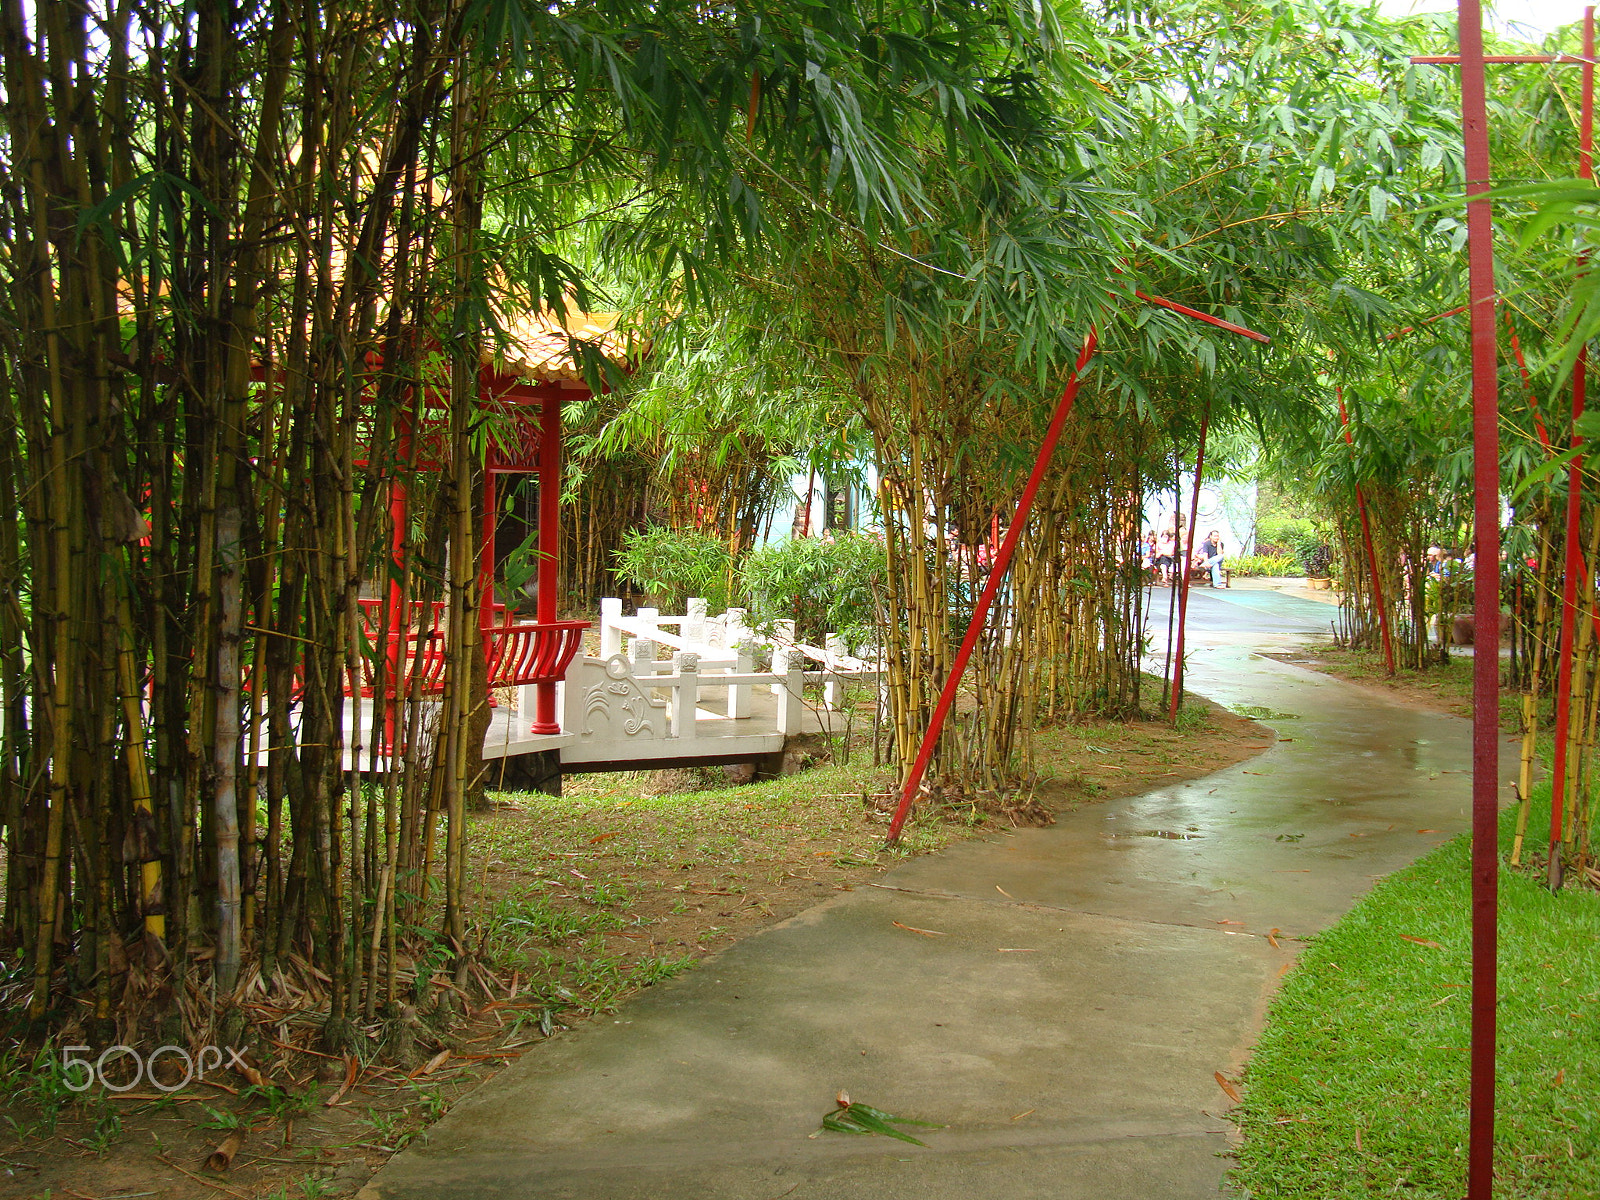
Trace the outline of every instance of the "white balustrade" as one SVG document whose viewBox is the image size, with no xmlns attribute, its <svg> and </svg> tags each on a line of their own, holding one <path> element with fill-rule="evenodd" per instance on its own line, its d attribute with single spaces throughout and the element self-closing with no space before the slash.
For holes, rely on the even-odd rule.
<svg viewBox="0 0 1600 1200">
<path fill-rule="evenodd" d="M 712 743 L 722 739 L 791 736 L 829 723 L 824 713 L 810 714 L 803 695 L 807 680 L 823 683 L 823 710 L 842 711 L 848 681 L 856 677 L 882 683 L 881 664 L 851 656 L 844 640 L 837 634 L 826 635 L 822 648 L 799 643 L 793 620 L 776 621 L 770 636 L 752 630 L 745 610 L 735 608 L 716 616 L 708 615 L 704 600 L 691 598 L 684 616 L 665 615 L 648 606 L 624 616 L 620 600 L 601 600 L 600 658 L 577 657 L 562 692 L 563 730 L 578 736 L 586 757 L 616 759 L 717 753 Z M 726 696 L 725 715 L 699 709 L 707 694 Z M 754 693 L 756 683 L 766 683 L 776 702 L 757 711 Z M 771 654 L 770 670 L 755 671 L 756 652 L 765 645 Z M 657 660 L 660 646 L 672 651 L 671 662 Z M 644 741 L 657 742 L 653 751 L 643 746 Z M 677 749 L 658 744 L 663 738 Z"/>
</svg>

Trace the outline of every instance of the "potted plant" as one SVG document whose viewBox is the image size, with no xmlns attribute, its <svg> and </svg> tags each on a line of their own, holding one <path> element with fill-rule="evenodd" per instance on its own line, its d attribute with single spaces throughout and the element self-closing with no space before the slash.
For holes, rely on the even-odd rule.
<svg viewBox="0 0 1600 1200">
<path fill-rule="evenodd" d="M 1319 542 L 1309 547 L 1304 555 L 1304 565 L 1308 579 L 1308 585 L 1315 590 L 1329 590 L 1331 585 L 1333 550 L 1326 542 Z"/>
</svg>

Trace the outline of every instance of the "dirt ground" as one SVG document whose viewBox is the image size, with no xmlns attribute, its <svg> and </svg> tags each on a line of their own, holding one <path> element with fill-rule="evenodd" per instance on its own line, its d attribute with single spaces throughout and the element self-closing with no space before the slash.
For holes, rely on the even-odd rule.
<svg viewBox="0 0 1600 1200">
<path fill-rule="evenodd" d="M 960 806 L 918 815 L 897 851 L 883 848 L 892 779 L 860 746 L 848 763 L 823 762 L 783 779 L 732 787 L 719 771 L 571 777 L 564 797 L 498 793 L 473 830 L 475 977 L 457 1000 L 466 1015 L 441 1034 L 422 1018 L 405 1013 L 405 1035 L 363 1061 L 314 1053 L 317 1015 L 282 1006 L 250 1054 L 259 1077 L 223 1070 L 166 1095 L 145 1081 L 121 1096 L 95 1089 L 78 1097 L 63 1089 L 59 1072 L 15 1048 L 0 1058 L 5 1127 L 0 1133 L 0 1197 L 103 1199 L 233 1197 L 284 1200 L 349 1194 L 461 1096 L 514 1059 L 586 1020 L 605 1019 L 630 993 L 691 967 L 746 935 L 800 912 L 833 892 L 863 885 L 904 858 L 995 831 L 996 820 Z M 1162 722 L 1096 722 L 1049 727 L 1038 736 L 1039 802 L 1056 811 L 1208 773 L 1266 749 L 1274 735 L 1244 717 L 1196 701 L 1173 728 Z"/>
</svg>

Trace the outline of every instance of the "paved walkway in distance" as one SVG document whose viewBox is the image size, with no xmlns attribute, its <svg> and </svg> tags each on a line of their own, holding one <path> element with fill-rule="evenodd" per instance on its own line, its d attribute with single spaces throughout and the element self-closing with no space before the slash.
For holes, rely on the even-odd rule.
<svg viewBox="0 0 1600 1200">
<path fill-rule="evenodd" d="M 1271 993 L 1303 938 L 1335 920 L 1374 881 L 1469 825 L 1468 725 L 1248 652 L 1252 645 L 1292 646 L 1308 628 L 1326 628 L 1327 606 L 1235 590 L 1191 594 L 1189 686 L 1227 705 L 1260 705 L 1279 738 L 1263 755 L 1208 777 L 1066 814 L 1052 828 L 1022 830 L 917 860 L 729 948 L 692 972 L 648 990 L 609 1019 L 557 1037 L 460 1102 L 423 1140 L 396 1157 L 361 1193 L 362 1200 L 480 1200 L 531 1196 L 546 1200 L 1022 1200 L 1035 1197 L 1136 1200 L 1217 1196 L 1227 1164 L 1228 1101 L 1213 1077 L 1242 1065 Z M 862 1103 L 947 1126 L 916 1131 L 928 1146 L 816 1131 L 840 1088 Z"/>
</svg>

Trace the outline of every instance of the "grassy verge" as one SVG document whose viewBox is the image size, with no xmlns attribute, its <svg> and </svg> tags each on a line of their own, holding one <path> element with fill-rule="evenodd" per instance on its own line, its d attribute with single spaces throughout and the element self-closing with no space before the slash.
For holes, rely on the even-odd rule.
<svg viewBox="0 0 1600 1200">
<path fill-rule="evenodd" d="M 1249 1197 L 1459 1197 L 1464 1189 L 1469 1031 L 1469 841 L 1463 836 L 1387 878 L 1305 952 L 1274 1002 L 1249 1068 L 1239 1120 L 1244 1139 L 1233 1181 Z M 1496 1195 L 1511 1200 L 1589 1200 L 1600 1195 L 1600 894 L 1570 886 L 1554 896 L 1527 874 L 1502 868 Z M 1512 812 L 1502 821 L 1502 855 L 1509 850 Z M 1538 827 L 1540 800 L 1535 797 L 1533 823 Z"/>
</svg>

